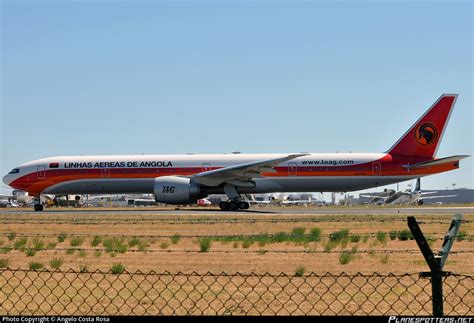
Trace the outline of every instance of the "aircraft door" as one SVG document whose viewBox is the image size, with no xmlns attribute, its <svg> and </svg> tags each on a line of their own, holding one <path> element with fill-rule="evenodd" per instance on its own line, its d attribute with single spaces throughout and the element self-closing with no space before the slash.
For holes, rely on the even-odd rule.
<svg viewBox="0 0 474 323">
<path fill-rule="evenodd" d="M 105 169 L 101 169 L 101 176 L 104 177 L 110 177 L 110 169 L 104 168 Z"/>
<path fill-rule="evenodd" d="M 203 163 L 202 166 L 202 172 L 205 172 L 211 170 L 211 164 L 209 163 Z"/>
<path fill-rule="evenodd" d="M 45 166 L 43 165 L 37 167 L 37 179 L 45 179 Z"/>
<path fill-rule="evenodd" d="M 297 176 L 297 164 L 295 162 L 292 162 L 288 163 L 288 176 Z"/>
<path fill-rule="evenodd" d="M 381 163 L 379 162 L 374 162 L 373 165 L 373 175 L 381 175 Z"/>
</svg>

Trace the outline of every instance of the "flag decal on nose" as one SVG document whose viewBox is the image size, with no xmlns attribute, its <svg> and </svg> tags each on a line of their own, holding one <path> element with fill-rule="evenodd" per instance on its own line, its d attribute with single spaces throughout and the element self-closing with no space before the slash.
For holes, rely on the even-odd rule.
<svg viewBox="0 0 474 323">
<path fill-rule="evenodd" d="M 59 163 L 50 163 L 49 166 L 49 168 L 59 168 Z"/>
</svg>

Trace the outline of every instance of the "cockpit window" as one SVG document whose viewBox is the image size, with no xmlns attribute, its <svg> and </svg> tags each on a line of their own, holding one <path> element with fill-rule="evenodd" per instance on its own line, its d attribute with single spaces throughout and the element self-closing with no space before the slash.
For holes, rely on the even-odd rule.
<svg viewBox="0 0 474 323">
<path fill-rule="evenodd" d="M 8 173 L 11 174 L 16 174 L 20 172 L 20 169 L 16 168 L 14 169 L 13 169 Z"/>
</svg>

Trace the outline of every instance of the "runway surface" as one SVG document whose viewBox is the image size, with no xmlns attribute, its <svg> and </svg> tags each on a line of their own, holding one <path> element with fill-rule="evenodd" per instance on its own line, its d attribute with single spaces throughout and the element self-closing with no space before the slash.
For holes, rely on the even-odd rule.
<svg viewBox="0 0 474 323">
<path fill-rule="evenodd" d="M 243 211 L 233 211 L 235 212 L 223 211 L 213 208 L 182 207 L 184 208 L 151 209 L 147 208 L 131 208 L 127 209 L 117 208 L 98 209 L 52 208 L 47 209 L 43 212 L 37 212 L 27 209 L 6 209 L 0 210 L 0 214 L 39 214 L 37 215 L 52 213 L 50 214 L 65 213 L 73 215 L 85 214 L 83 215 L 100 214 L 117 214 L 138 213 L 142 215 L 150 214 L 183 215 L 216 214 L 234 215 L 243 214 L 290 214 L 308 215 L 329 214 L 385 214 L 389 215 L 406 214 L 412 215 L 415 214 L 454 214 L 458 213 L 465 214 L 474 214 L 474 207 L 402 207 L 398 208 L 368 207 L 320 207 L 306 208 L 268 207 L 262 208 L 260 207 Z"/>
</svg>

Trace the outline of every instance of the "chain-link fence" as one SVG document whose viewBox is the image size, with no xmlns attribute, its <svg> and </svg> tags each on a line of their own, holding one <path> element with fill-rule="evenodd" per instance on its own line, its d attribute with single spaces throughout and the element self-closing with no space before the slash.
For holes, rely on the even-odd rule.
<svg viewBox="0 0 474 323">
<path fill-rule="evenodd" d="M 400 315 L 432 315 L 431 281 L 414 274 L 323 274 L 312 273 L 301 276 L 283 274 L 259 274 L 167 273 L 143 272 L 113 274 L 112 272 L 40 271 L 16 269 L 0 269 L 0 315 L 203 315 Z M 450 274 L 443 281 L 445 315 L 474 315 L 474 276 Z"/>
</svg>

